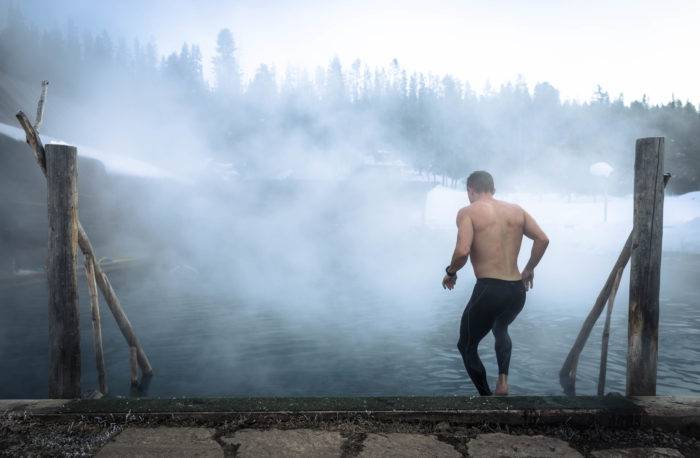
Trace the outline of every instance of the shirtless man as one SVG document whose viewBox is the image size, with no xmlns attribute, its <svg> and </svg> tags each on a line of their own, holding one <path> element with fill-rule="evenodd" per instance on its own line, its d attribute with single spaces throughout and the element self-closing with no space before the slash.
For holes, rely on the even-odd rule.
<svg viewBox="0 0 700 458">
<path fill-rule="evenodd" d="M 442 281 L 443 288 L 453 289 L 457 279 L 456 272 L 465 265 L 470 254 L 474 272 L 477 279 L 473 292 L 461 318 L 460 335 L 458 346 L 467 372 L 481 395 L 492 395 L 486 377 L 485 369 L 477 353 L 478 344 L 489 331 L 493 331 L 499 374 L 495 395 L 508 395 L 507 377 L 511 353 L 511 342 L 508 332 L 508 326 L 523 308 L 527 290 L 533 287 L 534 271 L 549 243 L 548 238 L 532 217 L 518 205 L 494 199 L 495 188 L 492 176 L 486 171 L 476 171 L 467 178 L 467 189 L 470 205 L 459 210 L 456 220 L 458 231 L 456 246 L 450 265 L 446 267 L 446 274 Z M 530 259 L 521 274 L 517 263 L 523 235 L 533 240 Z"/>
</svg>

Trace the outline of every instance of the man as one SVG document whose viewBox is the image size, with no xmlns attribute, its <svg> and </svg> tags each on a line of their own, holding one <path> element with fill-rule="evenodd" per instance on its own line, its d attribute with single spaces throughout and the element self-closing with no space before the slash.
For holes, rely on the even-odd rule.
<svg viewBox="0 0 700 458">
<path fill-rule="evenodd" d="M 507 377 L 511 352 L 511 342 L 508 332 L 508 326 L 523 308 L 527 290 L 533 287 L 534 271 L 549 243 L 548 238 L 532 217 L 519 206 L 495 199 L 494 178 L 486 171 L 476 171 L 467 178 L 467 189 L 470 205 L 459 210 L 456 220 L 458 231 L 455 250 L 442 282 L 443 287 L 452 290 L 457 280 L 456 272 L 465 265 L 470 254 L 474 273 L 477 279 L 470 299 L 462 315 L 458 347 L 468 374 L 481 395 L 492 395 L 486 377 L 486 372 L 477 352 L 478 344 L 489 331 L 493 331 L 499 374 L 495 395 L 508 395 Z M 534 240 L 530 258 L 522 273 L 518 269 L 517 263 L 523 235 Z"/>
</svg>

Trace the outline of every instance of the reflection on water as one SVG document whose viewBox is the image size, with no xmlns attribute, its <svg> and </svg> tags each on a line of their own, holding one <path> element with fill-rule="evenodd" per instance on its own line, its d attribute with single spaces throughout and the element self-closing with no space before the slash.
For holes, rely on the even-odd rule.
<svg viewBox="0 0 700 458">
<path fill-rule="evenodd" d="M 451 294 L 440 289 L 439 267 L 436 275 L 401 280 L 400 275 L 380 279 L 396 286 L 381 291 L 348 273 L 330 279 L 318 278 L 292 291 L 270 290 L 261 295 L 267 301 L 254 303 L 230 290 L 212 289 L 200 278 L 183 277 L 179 282 L 165 282 L 163 275 L 173 275 L 152 269 L 112 274 L 113 283 L 156 371 L 149 390 L 149 396 L 294 395 L 475 395 L 456 347 L 460 317 L 473 280 L 463 275 L 461 287 Z M 569 297 L 560 304 L 544 303 L 548 286 L 545 277 L 530 294 L 525 307 L 510 329 L 513 346 L 510 381 L 512 394 L 561 394 L 557 374 L 591 304 L 590 298 Z M 0 398 L 45 397 L 47 392 L 47 295 L 43 284 L 0 289 L 0 317 L 4 333 L 0 334 Z M 664 258 L 659 347 L 658 395 L 700 393 L 698 361 L 700 354 L 700 314 L 696 272 L 688 273 L 686 258 Z M 111 395 L 129 395 L 128 349 L 107 308 L 102 305 L 104 349 Z M 627 327 L 627 292 L 622 287 L 614 310 L 609 353 L 607 391 L 624 392 Z M 595 394 L 596 389 L 603 319 L 594 329 L 579 363 L 577 384 L 578 394 Z M 86 289 L 80 291 L 83 359 L 83 391 L 97 386 Z M 492 385 L 496 382 L 496 363 L 491 333 L 483 341 L 479 349 Z"/>
</svg>

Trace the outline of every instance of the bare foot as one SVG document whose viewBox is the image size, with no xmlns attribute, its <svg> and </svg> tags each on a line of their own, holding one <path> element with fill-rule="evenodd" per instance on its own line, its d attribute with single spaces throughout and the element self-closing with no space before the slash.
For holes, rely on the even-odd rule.
<svg viewBox="0 0 700 458">
<path fill-rule="evenodd" d="M 500 396 L 507 396 L 508 394 L 508 386 L 506 378 L 506 376 L 502 374 L 499 374 L 499 377 L 497 382 L 495 391 L 495 395 Z"/>
</svg>

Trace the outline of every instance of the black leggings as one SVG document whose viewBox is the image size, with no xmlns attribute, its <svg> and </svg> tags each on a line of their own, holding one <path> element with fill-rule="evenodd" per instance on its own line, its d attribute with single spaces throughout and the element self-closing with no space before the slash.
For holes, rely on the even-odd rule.
<svg viewBox="0 0 700 458">
<path fill-rule="evenodd" d="M 500 374 L 508 374 L 511 352 L 511 340 L 508 334 L 508 326 L 523 308 L 526 297 L 526 290 L 521 280 L 511 281 L 489 278 L 479 278 L 475 285 L 470 299 L 462 315 L 458 348 L 462 356 L 465 367 L 474 384 L 481 395 L 492 395 L 487 381 L 485 369 L 478 355 L 477 349 L 480 342 L 491 329 L 495 337 L 495 350 Z"/>
</svg>

